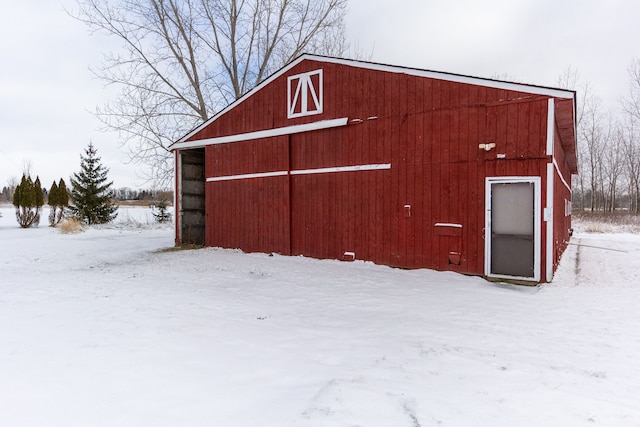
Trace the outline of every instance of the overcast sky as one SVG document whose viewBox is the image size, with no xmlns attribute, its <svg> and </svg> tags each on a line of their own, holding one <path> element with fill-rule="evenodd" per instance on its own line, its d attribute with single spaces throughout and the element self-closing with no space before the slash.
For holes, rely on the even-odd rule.
<svg viewBox="0 0 640 427">
<path fill-rule="evenodd" d="M 558 76 L 569 66 L 578 70 L 582 78 L 591 82 L 595 91 L 609 108 L 618 108 L 618 101 L 627 91 L 627 68 L 634 57 L 640 57 L 640 2 L 636 0 L 385 0 L 350 0 L 347 28 L 350 42 L 377 62 L 485 77 L 504 76 L 526 83 L 555 86 Z M 20 178 L 26 162 L 30 162 L 33 174 L 39 175 L 44 186 L 48 188 L 54 179 L 66 178 L 79 169 L 80 155 L 91 139 L 117 187 L 139 187 L 143 181 L 137 177 L 137 166 L 126 164 L 127 157 L 124 150 L 118 147 L 115 135 L 99 132 L 100 123 L 89 113 L 108 99 L 109 93 L 88 69 L 99 64 L 103 40 L 89 35 L 85 27 L 68 16 L 63 7 L 73 7 L 75 3 L 68 0 L 25 0 L 4 3 L 0 24 L 0 188 L 12 177 Z"/>
</svg>

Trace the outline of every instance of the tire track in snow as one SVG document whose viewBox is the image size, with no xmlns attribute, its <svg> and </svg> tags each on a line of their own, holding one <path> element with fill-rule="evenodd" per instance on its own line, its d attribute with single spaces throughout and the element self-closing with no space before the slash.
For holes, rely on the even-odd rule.
<svg viewBox="0 0 640 427">
<path fill-rule="evenodd" d="M 575 263 L 574 268 L 575 286 L 579 285 L 581 281 L 581 266 L 580 262 L 581 260 L 580 256 L 581 248 L 581 240 L 577 238 L 576 246 Z"/>
</svg>

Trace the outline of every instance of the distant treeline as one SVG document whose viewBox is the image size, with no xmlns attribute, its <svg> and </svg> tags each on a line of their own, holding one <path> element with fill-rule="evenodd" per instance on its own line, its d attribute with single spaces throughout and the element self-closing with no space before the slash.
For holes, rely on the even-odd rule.
<svg viewBox="0 0 640 427">
<path fill-rule="evenodd" d="M 167 190 L 146 190 L 132 189 L 127 187 L 124 187 L 113 190 L 113 199 L 116 201 L 148 201 L 150 202 L 164 200 L 171 202 L 173 199 L 173 191 Z M 9 186 L 5 185 L 0 194 L 0 203 L 12 203 L 15 186 Z M 48 190 L 43 187 L 44 200 L 48 202 Z"/>
<path fill-rule="evenodd" d="M 119 201 L 132 201 L 136 200 L 143 201 L 157 201 L 162 200 L 173 201 L 173 191 L 167 190 L 138 190 L 125 187 L 114 189 L 114 200 Z"/>
</svg>

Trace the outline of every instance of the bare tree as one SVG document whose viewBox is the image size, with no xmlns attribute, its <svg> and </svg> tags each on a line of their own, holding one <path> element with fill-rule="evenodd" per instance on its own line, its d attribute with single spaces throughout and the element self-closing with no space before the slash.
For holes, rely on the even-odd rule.
<svg viewBox="0 0 640 427">
<path fill-rule="evenodd" d="M 620 126 L 620 134 L 623 156 L 624 156 L 629 200 L 629 212 L 635 214 L 639 214 L 640 190 L 640 138 L 638 131 L 637 119 L 630 115 L 626 115 L 626 119 Z"/>
<path fill-rule="evenodd" d="M 7 189 L 7 193 L 6 191 L 5 196 L 6 201 L 11 203 L 13 199 L 14 193 L 19 183 L 19 180 L 14 175 L 7 180 L 7 184 L 5 188 Z"/>
<path fill-rule="evenodd" d="M 578 91 L 576 116 L 577 134 L 577 147 L 579 176 L 574 181 L 574 208 L 584 210 L 586 199 L 589 210 L 615 211 L 620 200 L 628 195 L 629 201 L 629 213 L 640 213 L 640 59 L 634 59 L 628 68 L 629 82 L 629 92 L 621 101 L 622 111 L 610 111 L 603 108 L 600 99 L 595 95 L 589 82 L 582 81 L 577 70 L 569 67 L 557 79 L 558 86 Z"/>
<path fill-rule="evenodd" d="M 31 176 L 33 167 L 32 162 L 31 160 L 23 159 L 23 175 L 30 176 Z"/>
<path fill-rule="evenodd" d="M 603 152 L 603 157 L 602 166 L 604 174 L 602 180 L 604 199 L 604 210 L 610 212 L 614 212 L 616 208 L 620 184 L 622 178 L 626 167 L 623 148 L 623 131 L 620 123 L 614 123 L 612 114 L 608 114 L 607 122 L 605 126 L 608 131 L 606 133 L 607 137 L 603 142 L 605 145 Z"/>
<path fill-rule="evenodd" d="M 578 92 L 577 100 L 576 123 L 577 132 L 576 151 L 578 162 L 578 174 L 577 179 L 573 179 L 573 196 L 579 203 L 573 206 L 578 210 L 584 210 L 585 206 L 585 197 L 587 196 L 588 188 L 593 186 L 590 178 L 592 174 L 590 159 L 592 155 L 585 137 L 589 133 L 584 131 L 583 127 L 585 126 L 584 118 L 588 105 L 593 103 L 595 95 L 591 83 L 587 80 L 583 80 L 576 68 L 568 66 L 557 79 L 556 83 L 559 87 L 567 89 L 574 90 Z M 577 192 L 578 197 L 575 197 Z"/>
<path fill-rule="evenodd" d="M 629 207 L 630 213 L 638 214 L 640 210 L 640 136 L 638 133 L 638 124 L 640 121 L 640 59 L 635 58 L 631 63 L 627 70 L 629 79 L 629 91 L 626 97 L 623 98 L 621 102 L 623 110 L 626 114 L 623 138 L 623 143 L 626 162 L 628 181 L 630 203 Z"/>
<path fill-rule="evenodd" d="M 625 120 L 623 141 L 628 179 L 630 203 L 630 212 L 638 214 L 640 211 L 640 136 L 638 133 L 638 123 L 640 123 L 640 59 L 635 57 L 632 61 L 627 70 L 629 79 L 629 92 L 621 101 L 623 111 L 627 114 Z"/>
<path fill-rule="evenodd" d="M 78 0 L 79 8 L 73 15 L 88 25 L 91 30 L 118 39 L 122 45 L 121 51 L 105 53 L 102 67 L 93 72 L 108 84 L 120 88 L 120 94 L 115 100 L 97 109 L 96 113 L 107 129 L 117 131 L 123 145 L 128 147 L 131 161 L 147 165 L 147 179 L 162 187 L 170 186 L 173 169 L 167 147 L 187 131 L 245 93 L 282 66 L 304 52 L 334 55 L 342 55 L 347 49 L 344 34 L 344 22 L 347 0 L 116 0 L 109 2 L 101 0 Z"/>
<path fill-rule="evenodd" d="M 627 70 L 629 78 L 629 93 L 622 101 L 622 107 L 627 113 L 639 120 L 640 120 L 640 58 L 634 58 Z"/>
<path fill-rule="evenodd" d="M 603 207 L 604 184 L 603 181 L 603 161 L 609 137 L 609 131 L 605 114 L 603 113 L 600 98 L 596 96 L 592 96 L 587 102 L 584 110 L 580 128 L 578 129 L 579 137 L 579 143 L 583 143 L 584 156 L 581 160 L 584 164 L 584 168 L 581 172 L 585 174 L 585 180 L 589 181 L 590 201 L 590 210 L 593 211 Z"/>
</svg>

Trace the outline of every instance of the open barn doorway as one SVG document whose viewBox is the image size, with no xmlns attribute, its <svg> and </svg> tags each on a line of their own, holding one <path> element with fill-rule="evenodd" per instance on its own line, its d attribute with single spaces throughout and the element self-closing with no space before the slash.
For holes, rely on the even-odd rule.
<svg viewBox="0 0 640 427">
<path fill-rule="evenodd" d="M 201 245 L 205 244 L 205 148 L 194 149 L 180 150 L 178 156 L 178 170 L 179 176 L 178 183 L 179 187 L 177 192 L 179 209 L 178 216 L 178 230 L 179 234 L 177 243 L 182 245 L 186 244 Z"/>
</svg>

